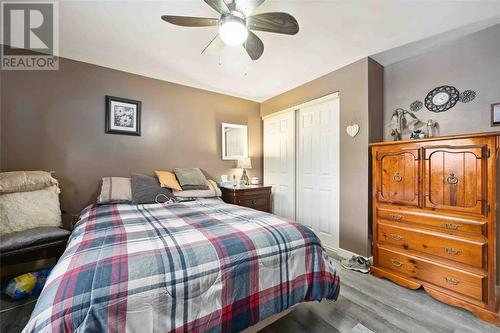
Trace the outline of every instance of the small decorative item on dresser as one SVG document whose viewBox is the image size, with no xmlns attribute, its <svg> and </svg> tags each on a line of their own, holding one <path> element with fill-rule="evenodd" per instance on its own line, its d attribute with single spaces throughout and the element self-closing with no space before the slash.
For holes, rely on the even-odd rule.
<svg viewBox="0 0 500 333">
<path fill-rule="evenodd" d="M 251 180 L 251 184 L 254 185 L 258 185 L 259 183 L 259 178 L 257 177 L 252 177 Z"/>
<path fill-rule="evenodd" d="M 271 212 L 270 201 L 271 190 L 271 186 L 255 185 L 240 187 L 221 187 L 223 201 L 227 203 L 243 206 L 266 212 Z"/>
<path fill-rule="evenodd" d="M 112 134 L 119 134 L 140 136 L 141 134 L 140 126 L 141 112 L 141 102 L 139 101 L 116 97 L 110 96 L 106 96 L 105 121 L 105 133 Z"/>
<path fill-rule="evenodd" d="M 421 139 L 425 138 L 425 133 L 422 132 L 422 130 L 414 130 L 411 134 L 410 139 Z"/>
<path fill-rule="evenodd" d="M 425 124 L 418 119 L 413 113 L 401 108 L 398 108 L 393 112 L 389 126 L 391 130 L 391 135 L 394 139 L 394 141 L 398 141 L 402 140 L 402 134 L 404 129 L 407 128 L 411 131 L 413 131 L 423 126 Z"/>
<path fill-rule="evenodd" d="M 243 169 L 242 175 L 240 180 L 243 185 L 247 185 L 250 183 L 249 180 L 246 170 L 247 169 L 251 169 L 252 167 L 250 158 L 240 158 L 242 159 L 238 159 L 237 166 L 238 169 Z"/>
<path fill-rule="evenodd" d="M 434 137 L 435 136 L 434 133 L 438 125 L 438 123 L 433 121 L 432 119 L 429 119 L 427 123 L 427 137 L 430 138 Z"/>
<path fill-rule="evenodd" d="M 491 126 L 500 126 L 500 102 L 491 105 Z"/>
</svg>

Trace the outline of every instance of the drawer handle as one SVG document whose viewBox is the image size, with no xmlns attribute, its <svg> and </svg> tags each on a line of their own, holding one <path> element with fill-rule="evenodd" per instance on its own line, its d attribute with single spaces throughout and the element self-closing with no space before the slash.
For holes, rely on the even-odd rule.
<svg viewBox="0 0 500 333">
<path fill-rule="evenodd" d="M 450 255 L 457 255 L 461 253 L 462 252 L 458 249 L 446 247 L 444 248 L 446 253 Z"/>
<path fill-rule="evenodd" d="M 444 223 L 442 224 L 446 229 L 453 230 L 458 230 L 459 226 L 459 225 L 452 223 Z"/>
<path fill-rule="evenodd" d="M 403 239 L 404 237 L 398 234 L 390 234 L 390 237 L 395 240 L 399 240 L 398 241 Z"/>
<path fill-rule="evenodd" d="M 255 205 L 255 200 L 252 200 L 251 203 L 253 205 Z"/>
<path fill-rule="evenodd" d="M 455 286 L 459 284 L 460 282 L 461 281 L 448 277 L 445 276 L 444 279 L 447 283 Z"/>
<path fill-rule="evenodd" d="M 450 174 L 446 179 L 447 183 L 451 185 L 454 185 L 458 183 L 458 177 L 456 177 L 454 173 L 450 173 Z"/>
<path fill-rule="evenodd" d="M 391 214 L 390 216 L 393 220 L 397 221 L 401 221 L 403 218 L 403 216 L 401 215 L 395 214 Z"/>
<path fill-rule="evenodd" d="M 393 177 L 393 180 L 396 182 L 401 182 L 403 178 L 399 172 L 396 172 Z"/>
<path fill-rule="evenodd" d="M 396 259 L 390 259 L 391 262 L 394 266 L 399 267 L 403 266 L 403 263 L 400 261 Z"/>
</svg>

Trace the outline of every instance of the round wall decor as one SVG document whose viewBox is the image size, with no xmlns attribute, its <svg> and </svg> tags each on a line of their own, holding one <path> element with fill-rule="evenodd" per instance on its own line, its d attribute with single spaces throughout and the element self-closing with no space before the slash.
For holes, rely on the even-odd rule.
<svg viewBox="0 0 500 333">
<path fill-rule="evenodd" d="M 416 100 L 410 104 L 410 109 L 412 112 L 416 112 L 423 108 L 423 104 L 420 100 Z"/>
<path fill-rule="evenodd" d="M 453 107 L 459 101 L 460 93 L 455 87 L 451 86 L 444 85 L 436 88 L 429 92 L 426 97 L 424 103 L 428 110 L 437 113 L 446 111 Z"/>
<path fill-rule="evenodd" d="M 468 103 L 474 100 L 476 96 L 476 92 L 472 90 L 464 90 L 460 95 L 460 102 L 464 103 Z"/>
</svg>

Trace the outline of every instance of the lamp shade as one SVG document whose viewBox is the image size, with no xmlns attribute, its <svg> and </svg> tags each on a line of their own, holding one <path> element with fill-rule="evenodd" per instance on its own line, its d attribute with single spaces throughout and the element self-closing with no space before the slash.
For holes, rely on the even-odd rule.
<svg viewBox="0 0 500 333">
<path fill-rule="evenodd" d="M 251 169 L 252 167 L 251 163 L 251 159 L 249 158 L 241 158 L 243 159 L 238 159 L 237 166 L 237 168 L 242 169 Z"/>
</svg>

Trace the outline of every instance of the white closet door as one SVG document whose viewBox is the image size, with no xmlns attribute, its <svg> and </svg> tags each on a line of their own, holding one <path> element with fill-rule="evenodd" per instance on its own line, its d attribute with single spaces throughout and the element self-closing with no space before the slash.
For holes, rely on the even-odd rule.
<svg viewBox="0 0 500 333">
<path fill-rule="evenodd" d="M 295 219 L 295 112 L 292 110 L 264 119 L 264 184 L 272 186 L 272 193 L 271 197 L 272 207 L 272 212 L 277 215 L 291 219 Z"/>
<path fill-rule="evenodd" d="M 297 221 L 311 228 L 320 238 L 324 246 L 328 248 L 339 248 L 339 242 L 339 142 L 340 138 L 339 125 L 339 97 L 306 106 L 298 110 L 297 138 Z"/>
</svg>

